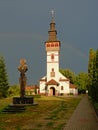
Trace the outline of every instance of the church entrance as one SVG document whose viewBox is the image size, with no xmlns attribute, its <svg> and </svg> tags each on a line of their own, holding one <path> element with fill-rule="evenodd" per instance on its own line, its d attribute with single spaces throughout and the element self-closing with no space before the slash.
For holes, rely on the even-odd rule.
<svg viewBox="0 0 98 130">
<path fill-rule="evenodd" d="M 56 88 L 52 87 L 50 89 L 50 94 L 51 96 L 55 95 L 55 89 Z"/>
</svg>

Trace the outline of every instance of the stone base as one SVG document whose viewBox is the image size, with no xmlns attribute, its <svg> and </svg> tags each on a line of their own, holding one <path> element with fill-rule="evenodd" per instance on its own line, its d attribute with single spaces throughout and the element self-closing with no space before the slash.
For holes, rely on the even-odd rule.
<svg viewBox="0 0 98 130">
<path fill-rule="evenodd" d="M 13 97 L 13 103 L 9 105 L 5 108 L 3 109 L 1 113 L 17 113 L 24 112 L 26 108 L 26 106 L 29 106 L 38 105 L 38 103 L 34 103 L 34 98 L 32 97 L 23 97 L 25 98 L 17 97 Z"/>
<path fill-rule="evenodd" d="M 34 102 L 34 98 L 32 97 L 22 97 L 24 98 L 18 97 L 13 97 L 13 104 L 33 104 Z"/>
</svg>

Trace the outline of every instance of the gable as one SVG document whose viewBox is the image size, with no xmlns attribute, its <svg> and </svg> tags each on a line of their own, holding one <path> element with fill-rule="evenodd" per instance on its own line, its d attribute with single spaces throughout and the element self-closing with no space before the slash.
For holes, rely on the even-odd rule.
<svg viewBox="0 0 98 130">
<path fill-rule="evenodd" d="M 71 81 L 69 79 L 59 72 L 59 80 L 62 81 Z"/>
<path fill-rule="evenodd" d="M 42 81 L 47 81 L 45 80 L 47 79 L 45 75 L 44 77 L 39 80 Z"/>
<path fill-rule="evenodd" d="M 46 84 L 47 85 L 58 85 L 59 83 L 53 79 L 49 80 Z"/>
</svg>

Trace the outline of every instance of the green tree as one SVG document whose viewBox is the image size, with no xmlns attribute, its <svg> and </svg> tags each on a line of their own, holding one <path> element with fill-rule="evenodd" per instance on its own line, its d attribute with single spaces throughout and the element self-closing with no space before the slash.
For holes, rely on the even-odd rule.
<svg viewBox="0 0 98 130">
<path fill-rule="evenodd" d="M 96 52 L 96 55 L 94 59 L 93 73 L 92 87 L 92 97 L 94 102 L 98 102 L 98 49 Z"/>
<path fill-rule="evenodd" d="M 98 50 L 97 48 L 96 55 L 96 99 L 98 103 Z"/>
<path fill-rule="evenodd" d="M 78 87 L 79 93 L 85 93 L 87 89 L 88 81 L 88 73 L 81 72 L 76 76 L 76 80 L 75 85 Z"/>
<path fill-rule="evenodd" d="M 89 53 L 89 57 L 88 70 L 88 91 L 90 96 L 92 97 L 93 95 L 93 80 L 94 66 L 95 52 L 93 49 L 90 49 Z"/>
<path fill-rule="evenodd" d="M 69 82 L 77 86 L 80 93 L 85 93 L 85 92 L 87 89 L 88 77 L 88 73 L 86 73 L 82 72 L 77 75 L 69 69 L 60 69 L 60 72 L 71 81 Z"/>
<path fill-rule="evenodd" d="M 89 94 L 92 98 L 93 102 L 98 102 L 98 48 L 95 52 L 93 49 L 90 49 L 89 57 L 88 72 L 88 78 L 89 76 L 88 83 Z"/>
<path fill-rule="evenodd" d="M 9 87 L 8 91 L 8 95 L 11 96 L 19 96 L 20 94 L 20 89 L 19 85 L 13 85 Z"/>
<path fill-rule="evenodd" d="M 74 72 L 73 72 L 69 69 L 60 69 L 60 72 L 66 77 L 70 80 L 70 83 L 74 84 L 76 80 L 76 76 Z"/>
<path fill-rule="evenodd" d="M 5 97 L 7 97 L 9 85 L 8 81 L 8 77 L 6 68 L 5 61 L 3 56 L 1 56 L 0 59 L 0 98 Z"/>
</svg>

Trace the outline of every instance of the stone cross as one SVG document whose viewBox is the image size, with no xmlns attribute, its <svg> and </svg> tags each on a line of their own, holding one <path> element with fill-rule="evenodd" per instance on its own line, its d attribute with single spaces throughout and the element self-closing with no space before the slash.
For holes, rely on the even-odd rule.
<svg viewBox="0 0 98 130">
<path fill-rule="evenodd" d="M 18 70 L 20 73 L 19 84 L 20 82 L 20 97 L 23 98 L 25 97 L 25 90 L 26 82 L 26 78 L 25 74 L 28 69 L 26 62 L 26 60 L 25 59 L 21 59 L 20 62 L 20 66 L 19 64 Z"/>
</svg>

